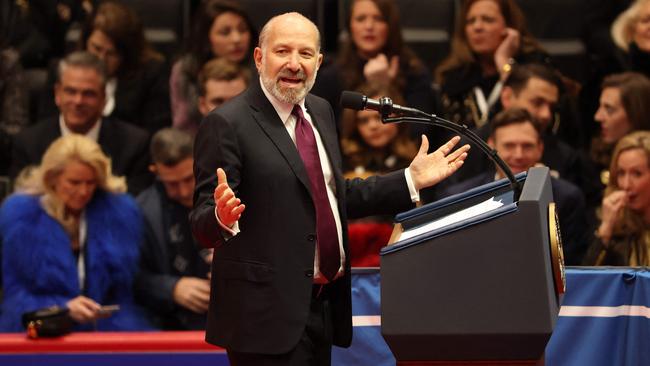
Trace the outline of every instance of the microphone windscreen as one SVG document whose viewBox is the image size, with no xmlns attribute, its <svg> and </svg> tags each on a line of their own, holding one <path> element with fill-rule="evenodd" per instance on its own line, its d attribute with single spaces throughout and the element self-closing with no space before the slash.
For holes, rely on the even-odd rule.
<svg viewBox="0 0 650 366">
<path fill-rule="evenodd" d="M 364 100 L 365 98 L 363 94 L 357 92 L 349 91 L 343 91 L 341 95 L 340 102 L 341 107 L 345 108 L 349 108 L 355 110 L 363 110 L 365 106 L 364 105 Z"/>
</svg>

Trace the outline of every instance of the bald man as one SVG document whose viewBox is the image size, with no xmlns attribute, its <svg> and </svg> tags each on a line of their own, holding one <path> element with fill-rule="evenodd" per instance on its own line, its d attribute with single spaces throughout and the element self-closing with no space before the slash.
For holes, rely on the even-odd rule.
<svg viewBox="0 0 650 366">
<path fill-rule="evenodd" d="M 429 155 L 427 138 L 409 168 L 388 175 L 347 181 L 342 177 L 342 163 L 332 108 L 325 100 L 309 94 L 322 59 L 319 34 L 315 25 L 297 12 L 273 17 L 262 29 L 254 57 L 260 77 L 242 94 L 225 103 L 206 117 L 197 134 L 195 153 L 196 188 L 194 209 L 190 215 L 194 234 L 204 245 L 215 247 L 212 265 L 211 298 L 208 314 L 206 341 L 226 348 L 231 365 L 330 365 L 331 345 L 349 346 L 352 337 L 350 264 L 348 258 L 347 219 L 377 214 L 393 214 L 411 208 L 419 198 L 419 189 L 433 185 L 455 172 L 463 164 L 468 146 L 451 151 L 459 139 L 455 138 Z"/>
</svg>

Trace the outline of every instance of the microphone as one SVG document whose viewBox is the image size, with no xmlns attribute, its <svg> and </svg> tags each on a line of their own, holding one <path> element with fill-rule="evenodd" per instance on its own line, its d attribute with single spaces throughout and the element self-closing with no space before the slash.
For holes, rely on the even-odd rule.
<svg viewBox="0 0 650 366">
<path fill-rule="evenodd" d="M 393 103 L 390 97 L 383 97 L 378 100 L 372 99 L 360 93 L 351 91 L 343 91 L 340 100 L 340 104 L 343 108 L 347 108 L 355 110 L 371 110 L 378 111 L 381 115 L 383 120 L 393 113 L 405 115 L 414 115 L 412 116 L 422 115 L 422 112 L 416 109 L 398 105 Z"/>
</svg>

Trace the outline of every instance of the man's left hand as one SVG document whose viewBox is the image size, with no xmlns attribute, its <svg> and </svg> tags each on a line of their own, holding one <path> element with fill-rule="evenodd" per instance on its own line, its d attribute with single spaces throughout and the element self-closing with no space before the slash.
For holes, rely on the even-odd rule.
<svg viewBox="0 0 650 366">
<path fill-rule="evenodd" d="M 459 148 L 452 152 L 452 150 L 460 140 L 460 136 L 455 136 L 432 153 L 428 153 L 429 143 L 426 136 L 422 134 L 422 142 L 419 150 L 409 167 L 410 172 L 414 185 L 415 189 L 420 190 L 434 185 L 456 172 L 463 164 L 467 156 L 467 151 L 471 148 L 467 144 Z"/>
</svg>

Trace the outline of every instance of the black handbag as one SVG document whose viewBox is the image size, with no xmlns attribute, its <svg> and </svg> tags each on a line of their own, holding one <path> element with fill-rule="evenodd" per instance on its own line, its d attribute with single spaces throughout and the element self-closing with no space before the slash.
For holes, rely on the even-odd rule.
<svg viewBox="0 0 650 366">
<path fill-rule="evenodd" d="M 28 337 L 30 338 L 49 337 L 57 337 L 71 332 L 74 322 L 69 314 L 69 309 L 57 306 L 53 306 L 22 314 L 22 325 L 26 328 Z"/>
</svg>

